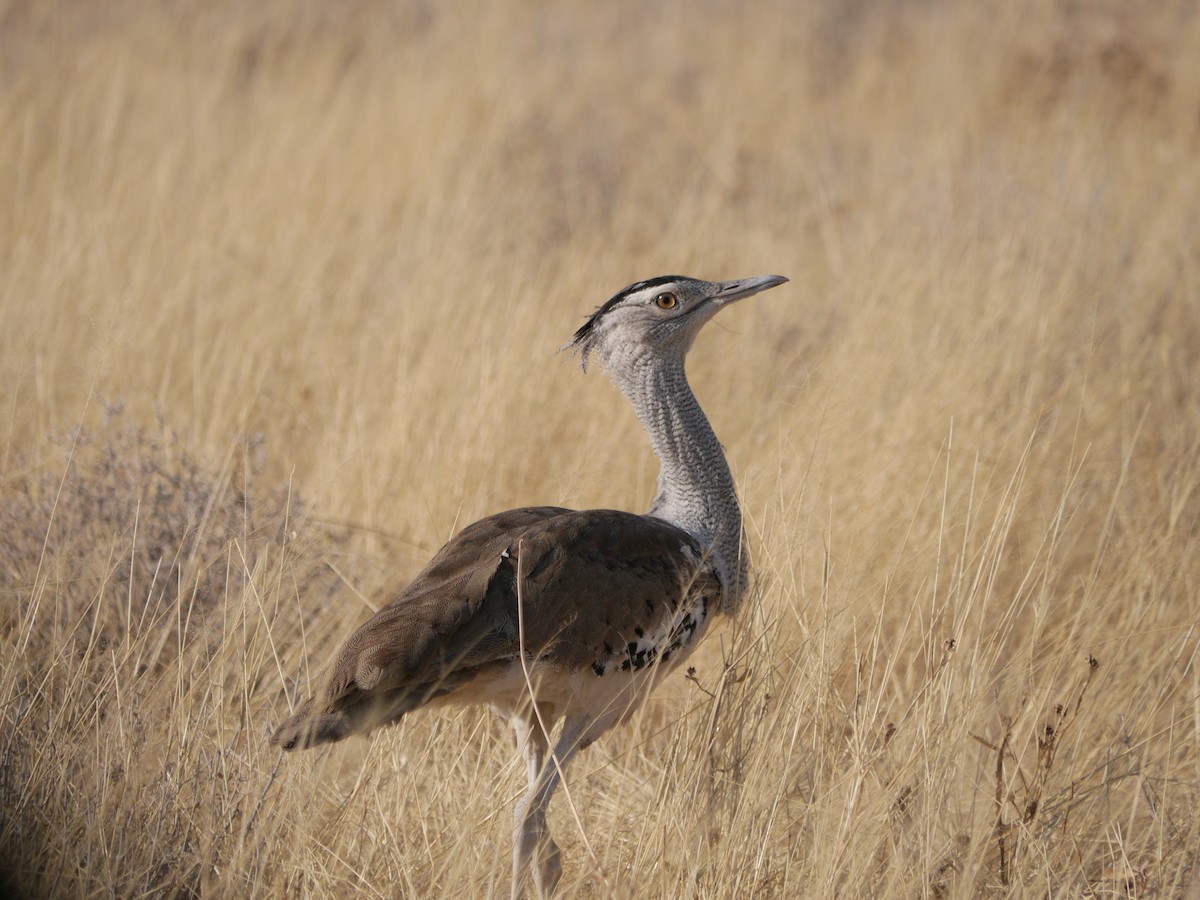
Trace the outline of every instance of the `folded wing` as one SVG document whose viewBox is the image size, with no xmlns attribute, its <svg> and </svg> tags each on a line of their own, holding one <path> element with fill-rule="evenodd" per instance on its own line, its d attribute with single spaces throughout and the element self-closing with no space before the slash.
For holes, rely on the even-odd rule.
<svg viewBox="0 0 1200 900">
<path fill-rule="evenodd" d="M 454 693 L 477 679 L 495 677 L 518 660 L 522 649 L 537 666 L 568 674 L 591 668 L 599 678 L 610 664 L 638 667 L 654 656 L 639 642 L 678 619 L 681 607 L 697 598 L 714 598 L 720 589 L 698 542 L 683 530 L 656 518 L 611 510 L 571 511 L 551 506 L 510 510 L 471 524 L 445 545 L 399 597 L 378 612 L 345 642 L 321 691 L 274 734 L 273 741 L 288 750 L 331 741 L 393 721 L 434 698 Z M 518 605 L 518 563 L 521 575 Z"/>
</svg>

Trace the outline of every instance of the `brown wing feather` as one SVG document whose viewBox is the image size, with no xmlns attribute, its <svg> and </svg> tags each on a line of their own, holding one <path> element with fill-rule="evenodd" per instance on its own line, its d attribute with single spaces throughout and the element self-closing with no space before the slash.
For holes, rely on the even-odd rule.
<svg viewBox="0 0 1200 900">
<path fill-rule="evenodd" d="M 662 520 L 615 510 L 590 510 L 561 516 L 529 529 L 521 540 L 523 580 L 521 594 L 524 615 L 526 648 L 541 659 L 574 672 L 610 657 L 638 636 L 638 631 L 650 632 L 673 615 L 685 597 L 699 591 L 714 595 L 720 590 L 714 574 L 701 563 L 703 549 L 689 534 Z M 510 603 L 515 617 L 515 581 Z"/>
<path fill-rule="evenodd" d="M 523 575 L 520 594 L 526 652 L 546 664 L 573 672 L 610 657 L 642 631 L 649 631 L 674 612 L 687 592 L 720 590 L 708 567 L 698 565 L 702 549 L 688 534 L 664 521 L 614 510 L 571 511 L 551 506 L 512 510 L 475 522 L 446 544 L 401 595 L 357 630 L 340 649 L 325 688 L 274 734 L 273 741 L 289 749 L 332 740 L 391 721 L 430 700 L 494 672 L 497 665 L 508 665 L 520 652 L 517 585 L 518 558 Z"/>
</svg>

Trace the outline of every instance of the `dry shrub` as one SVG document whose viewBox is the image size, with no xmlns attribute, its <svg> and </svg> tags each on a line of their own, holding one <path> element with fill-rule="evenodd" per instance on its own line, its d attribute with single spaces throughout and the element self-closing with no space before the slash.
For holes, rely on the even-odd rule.
<svg viewBox="0 0 1200 900">
<path fill-rule="evenodd" d="M 263 548 L 296 539 L 305 526 L 303 505 L 286 485 L 263 485 L 253 471 L 262 464 L 263 437 L 242 440 L 224 467 L 216 468 L 199 460 L 181 437 L 160 420 L 153 429 L 126 425 L 118 407 L 107 414 L 102 428 L 94 433 L 82 428 L 54 441 L 63 451 L 61 468 L 15 465 L 16 472 L 0 497 L 0 589 L 6 599 L 3 624 L 6 633 L 23 628 L 39 611 L 17 601 L 30 598 L 53 608 L 61 629 L 53 636 L 105 650 L 110 644 L 136 640 L 149 629 L 168 637 L 141 668 L 163 664 L 161 653 L 176 650 L 229 593 L 241 591 Z M 22 650 L 39 655 L 50 649 L 35 642 L 48 636 L 26 628 Z"/>
<path fill-rule="evenodd" d="M 211 764 L 222 766 L 222 790 L 235 790 L 252 776 L 234 747 L 240 727 L 234 726 L 223 747 L 191 747 L 205 763 L 170 761 L 163 748 L 181 752 L 198 710 L 185 713 L 181 734 L 153 710 L 167 697 L 187 695 L 194 678 L 222 664 L 241 603 L 257 598 L 266 579 L 278 594 L 300 581 L 311 598 L 328 599 L 338 583 L 325 561 L 342 554 L 343 533 L 306 521 L 302 502 L 289 485 L 271 484 L 258 476 L 264 453 L 262 439 L 241 441 L 224 466 L 208 464 L 161 419 L 148 428 L 126 424 L 112 408 L 96 431 L 81 428 L 55 443 L 63 450 L 61 467 L 17 468 L 0 499 L 0 562 L 4 605 L 3 643 L 10 658 L 3 687 L 6 735 L 0 747 L 0 870 L 14 874 L 14 886 L 54 896 L 93 866 L 107 864 L 88 851 L 76 856 L 71 848 L 87 846 L 89 833 L 148 835 L 165 842 L 162 855 L 147 866 L 105 875 L 119 895 L 136 895 L 170 886 L 170 893 L 195 894 L 199 889 L 199 861 L 251 827 L 255 809 L 241 798 L 215 803 Z M 197 838 L 197 810 L 214 816 L 212 830 Z M 88 781 L 96 787 L 83 796 L 63 787 Z"/>
</svg>

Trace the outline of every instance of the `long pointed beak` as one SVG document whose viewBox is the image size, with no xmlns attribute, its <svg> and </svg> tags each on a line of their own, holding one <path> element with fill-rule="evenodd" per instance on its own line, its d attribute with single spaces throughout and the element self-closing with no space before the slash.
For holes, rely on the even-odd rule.
<svg viewBox="0 0 1200 900">
<path fill-rule="evenodd" d="M 783 284 L 789 281 L 786 277 L 775 275 L 758 276 L 720 283 L 718 292 L 712 298 L 714 302 L 723 305 L 751 296 L 760 292 Z"/>
</svg>

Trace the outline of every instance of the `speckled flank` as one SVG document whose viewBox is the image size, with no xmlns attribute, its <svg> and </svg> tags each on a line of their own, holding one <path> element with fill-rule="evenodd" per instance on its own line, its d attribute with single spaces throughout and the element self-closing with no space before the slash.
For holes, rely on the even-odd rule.
<svg viewBox="0 0 1200 900">
<path fill-rule="evenodd" d="M 639 625 L 632 630 L 636 638 L 617 650 L 606 643 L 604 657 L 592 663 L 591 669 L 599 677 L 613 670 L 624 672 L 637 672 L 655 663 L 666 663 L 681 650 L 689 650 L 703 632 L 709 620 L 711 607 L 710 598 L 703 594 L 694 602 L 677 612 L 662 626 L 649 633 Z"/>
</svg>

